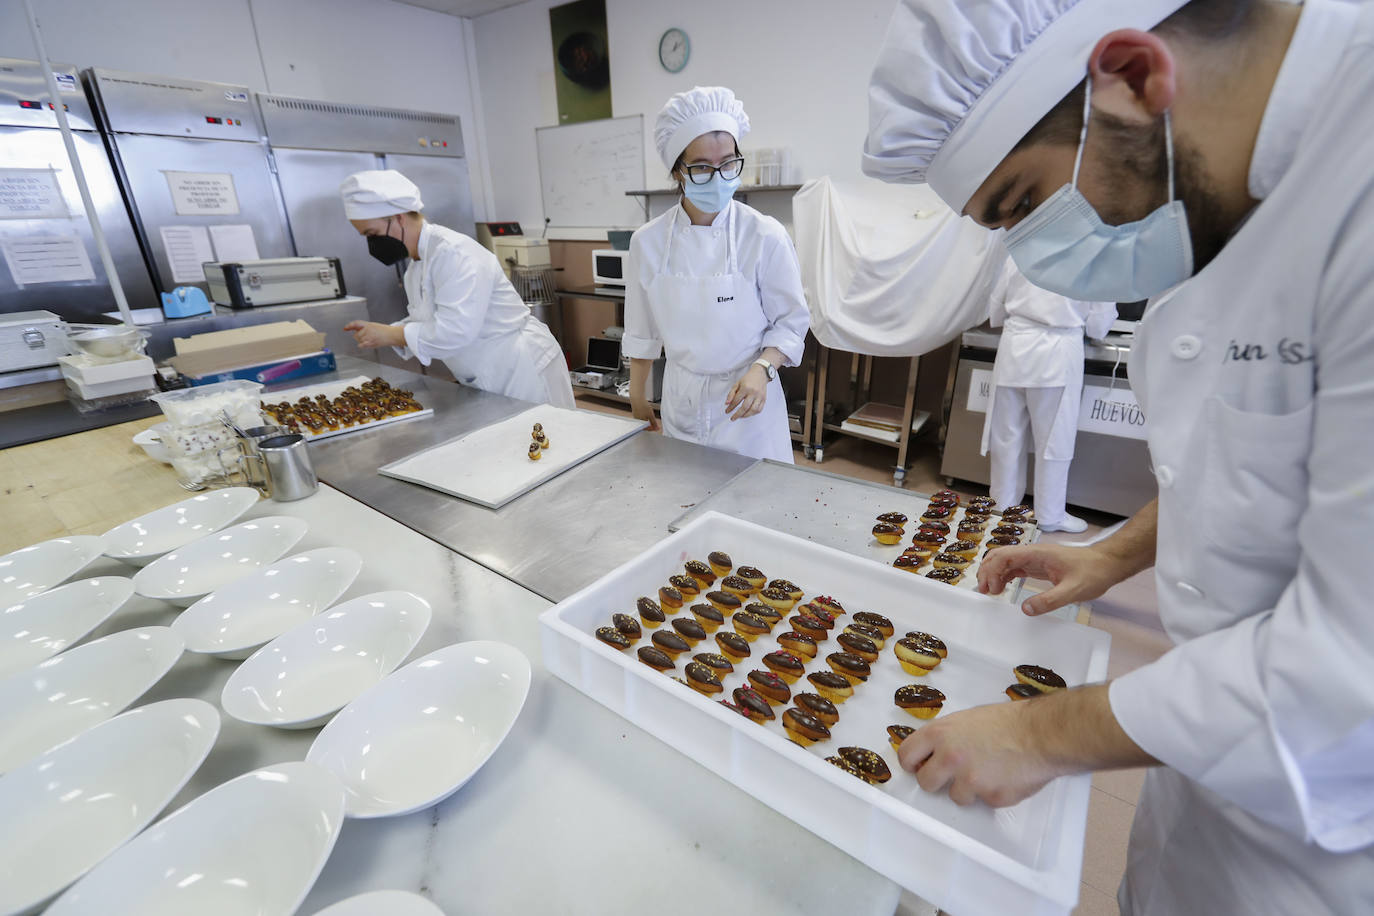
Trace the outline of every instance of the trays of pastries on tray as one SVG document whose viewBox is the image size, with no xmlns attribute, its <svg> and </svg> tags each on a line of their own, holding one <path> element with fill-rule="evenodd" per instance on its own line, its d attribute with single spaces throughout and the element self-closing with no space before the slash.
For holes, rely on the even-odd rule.
<svg viewBox="0 0 1374 916">
<path fill-rule="evenodd" d="M 351 378 L 281 390 L 262 395 L 261 410 L 268 423 L 285 427 L 313 441 L 431 415 L 433 411 L 416 401 L 412 392 L 395 388 L 383 379 L 359 375 Z"/>
<path fill-rule="evenodd" d="M 1053 670 L 1070 686 L 1101 680 L 1106 676 L 1109 637 L 1103 632 L 1060 620 L 1026 617 L 1005 603 L 893 569 L 831 548 L 713 512 L 698 517 L 677 532 L 541 616 L 544 662 L 556 675 L 816 834 L 932 903 L 959 914 L 1068 914 L 1077 900 L 1090 782 L 1088 775 L 1059 779 L 1014 808 L 958 807 L 943 793 L 924 793 L 913 774 L 900 769 L 888 726 L 916 727 L 970 706 L 1011 701 L 1007 689 L 1022 680 L 1014 670 L 1025 664 Z M 945 654 L 928 670 L 934 643 L 908 636 L 918 631 L 941 641 Z M 791 580 L 770 593 L 730 594 L 777 580 Z M 784 634 L 814 632 L 815 659 L 804 642 Z M 927 687 L 944 695 L 936 710 Z M 774 605 L 774 616 L 750 604 Z M 796 700 L 804 692 L 828 701 Z"/>
</svg>

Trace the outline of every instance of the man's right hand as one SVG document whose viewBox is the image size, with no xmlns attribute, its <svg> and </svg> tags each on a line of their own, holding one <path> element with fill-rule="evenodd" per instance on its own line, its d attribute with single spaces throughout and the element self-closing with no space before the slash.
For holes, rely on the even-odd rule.
<svg viewBox="0 0 1374 916">
<path fill-rule="evenodd" d="M 1053 587 L 1026 600 L 1022 605 L 1023 613 L 1032 616 L 1043 614 L 1066 605 L 1097 598 L 1133 572 L 1121 568 L 1117 558 L 1094 547 L 1069 547 L 1052 544 L 1033 545 L 998 548 L 985 557 L 977 572 L 979 591 L 985 594 L 1000 594 L 1008 582 L 1017 578 L 1033 578 L 1051 581 Z"/>
<path fill-rule="evenodd" d="M 647 421 L 649 430 L 656 432 L 661 432 L 661 424 L 652 407 L 648 401 L 643 399 L 632 399 L 632 414 L 635 419 Z"/>
</svg>

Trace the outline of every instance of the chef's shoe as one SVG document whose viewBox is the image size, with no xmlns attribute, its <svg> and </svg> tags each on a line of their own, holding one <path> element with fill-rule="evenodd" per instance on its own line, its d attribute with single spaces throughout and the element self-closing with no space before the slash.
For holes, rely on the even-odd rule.
<svg viewBox="0 0 1374 916">
<path fill-rule="evenodd" d="M 1086 530 L 1087 524 L 1083 519 L 1067 514 L 1060 520 L 1054 523 L 1042 521 L 1038 524 L 1041 532 L 1057 532 L 1080 533 Z"/>
</svg>

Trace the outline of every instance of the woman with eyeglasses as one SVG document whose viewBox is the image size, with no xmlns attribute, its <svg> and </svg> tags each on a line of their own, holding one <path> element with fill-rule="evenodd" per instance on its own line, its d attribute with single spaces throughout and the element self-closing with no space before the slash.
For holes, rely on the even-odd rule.
<svg viewBox="0 0 1374 916">
<path fill-rule="evenodd" d="M 780 222 L 732 199 L 745 165 L 737 144 L 749 129 L 749 119 L 731 89 L 701 86 L 673 96 L 658 115 L 653 135 L 659 154 L 683 193 L 679 204 L 635 231 L 630 243 L 622 350 L 631 360 L 631 397 L 634 415 L 659 430 L 647 393 L 653 359 L 666 355 L 661 406 L 663 434 L 751 456 L 793 462 L 785 397 L 776 370 L 800 362 L 809 323 L 796 252 Z"/>
</svg>

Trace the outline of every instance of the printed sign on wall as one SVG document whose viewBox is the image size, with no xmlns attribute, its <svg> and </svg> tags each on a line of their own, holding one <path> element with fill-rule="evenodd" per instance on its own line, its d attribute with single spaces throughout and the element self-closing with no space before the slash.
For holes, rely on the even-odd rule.
<svg viewBox="0 0 1374 916">
<path fill-rule="evenodd" d="M 54 169 L 6 168 L 0 170 L 0 219 L 68 218 L 69 214 Z"/>
<path fill-rule="evenodd" d="M 164 172 L 174 204 L 176 213 L 180 215 L 236 215 L 241 213 L 232 174 L 226 173 L 203 173 L 165 170 Z"/>
<path fill-rule="evenodd" d="M 1079 431 L 1124 438 L 1145 439 L 1145 416 L 1132 391 L 1121 382 L 1115 387 L 1088 383 L 1084 385 L 1077 427 Z M 991 370 L 975 369 L 971 372 L 966 408 L 969 412 L 986 413 L 993 385 Z"/>
</svg>

